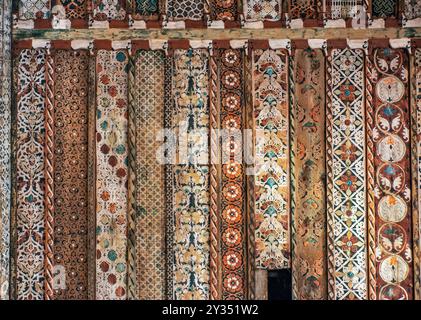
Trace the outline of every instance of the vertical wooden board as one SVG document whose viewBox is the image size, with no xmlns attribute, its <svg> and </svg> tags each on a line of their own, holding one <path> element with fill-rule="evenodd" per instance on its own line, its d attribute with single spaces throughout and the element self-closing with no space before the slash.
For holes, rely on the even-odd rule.
<svg viewBox="0 0 421 320">
<path fill-rule="evenodd" d="M 328 55 L 327 80 L 327 122 L 326 126 L 327 142 L 327 190 L 328 252 L 329 298 L 341 300 L 346 299 L 367 299 L 367 263 L 366 259 L 367 251 L 366 225 L 367 221 L 366 196 L 365 141 L 364 76 L 364 54 L 362 50 L 334 49 Z"/>
<path fill-rule="evenodd" d="M 61 300 L 75 299 L 80 300 L 87 299 L 87 289 L 88 285 L 87 276 L 87 261 L 88 249 L 87 245 L 88 223 L 87 219 L 89 213 L 87 207 L 88 187 L 87 183 L 88 165 L 88 76 L 88 51 L 57 50 L 54 55 L 54 67 L 56 80 L 54 90 L 54 115 L 55 119 L 54 126 L 54 160 L 55 164 L 54 173 L 54 203 L 55 207 L 54 220 L 54 265 L 56 269 L 63 268 L 60 274 L 65 274 L 64 283 L 60 283 L 54 291 L 54 298 Z"/>
<path fill-rule="evenodd" d="M 290 267 L 290 246 L 289 209 L 290 205 L 289 192 L 289 122 L 288 99 L 288 64 L 286 51 L 280 50 L 254 50 L 253 55 L 253 104 L 256 135 L 255 148 L 255 226 L 256 266 L 258 268 L 269 270 L 281 269 Z"/>
<path fill-rule="evenodd" d="M 292 254 L 292 271 L 294 282 L 294 299 L 301 300 L 319 300 L 327 298 L 327 283 L 326 246 L 325 242 L 326 234 L 326 224 L 325 159 L 325 60 L 322 50 L 304 49 L 297 49 L 295 53 L 293 70 L 294 92 L 294 103 L 291 107 L 294 131 L 291 142 L 294 156 L 290 166 L 294 166 L 294 175 L 291 174 L 292 194 L 294 206 L 292 210 L 292 224 L 294 248 Z"/>
<path fill-rule="evenodd" d="M 408 84 L 409 80 L 408 67 L 408 54 L 402 49 L 387 49 L 374 49 L 368 60 L 367 69 L 367 79 L 370 83 L 372 103 L 367 110 L 367 118 L 370 117 L 370 146 L 368 151 L 371 155 L 368 159 L 373 162 L 370 165 L 373 181 L 369 186 L 369 191 L 372 195 L 372 204 L 373 211 L 369 213 L 374 216 L 375 244 L 375 259 L 371 259 L 370 263 L 376 267 L 376 276 L 369 281 L 378 300 L 413 299 L 413 293 L 412 228 L 410 167 L 410 141 L 409 98 Z M 370 228 L 372 233 L 373 226 L 371 223 Z M 373 112 L 369 115 L 371 107 Z"/>
<path fill-rule="evenodd" d="M 25 49 L 21 51 L 19 57 L 17 97 L 17 111 L 16 115 L 17 127 L 15 145 L 16 143 L 16 175 L 14 184 L 16 189 L 16 227 L 17 231 L 16 260 L 16 298 L 20 300 L 42 300 L 44 296 L 44 184 L 44 166 L 45 120 L 44 116 L 45 100 L 45 64 L 46 54 L 44 50 Z"/>
<path fill-rule="evenodd" d="M 125 299 L 127 291 L 126 285 L 127 277 L 127 263 L 126 259 L 127 241 L 126 235 L 127 223 L 127 142 L 127 69 L 128 57 L 125 51 L 113 51 L 99 50 L 97 54 L 97 61 L 96 68 L 98 81 L 97 86 L 96 159 L 97 166 L 96 183 L 97 216 L 96 237 L 97 242 L 96 251 L 97 256 L 96 285 L 96 298 L 101 300 L 108 299 Z"/>
<path fill-rule="evenodd" d="M 208 148 L 209 122 L 208 90 L 208 52 L 202 49 L 194 50 L 183 50 L 179 49 L 174 52 L 174 60 L 175 64 L 173 82 L 175 105 L 173 116 L 173 130 L 178 139 L 178 148 L 176 156 L 176 163 L 173 167 L 174 180 L 173 191 L 173 199 L 174 203 L 173 212 L 175 218 L 174 225 L 174 278 L 173 282 L 174 298 L 178 300 L 203 299 L 208 299 L 209 295 L 209 182 Z"/>
</svg>

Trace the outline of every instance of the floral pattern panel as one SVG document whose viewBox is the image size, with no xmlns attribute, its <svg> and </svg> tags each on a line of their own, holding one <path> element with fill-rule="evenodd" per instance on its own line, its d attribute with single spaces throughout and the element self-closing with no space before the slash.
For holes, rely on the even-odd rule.
<svg viewBox="0 0 421 320">
<path fill-rule="evenodd" d="M 271 21 L 276 21 L 282 19 L 282 0 L 245 0 L 243 2 L 244 16 L 246 20 L 251 21 L 262 21 L 266 20 Z"/>
<path fill-rule="evenodd" d="M 115 299 L 125 299 L 127 291 L 126 285 L 127 281 L 127 263 L 126 259 L 127 243 L 127 175 L 128 171 L 127 122 L 127 69 L 128 57 L 125 51 L 114 51 L 98 50 L 97 55 L 96 69 L 97 77 L 96 99 L 97 103 L 96 136 L 96 222 L 96 298 L 100 300 Z"/>
<path fill-rule="evenodd" d="M 289 144 L 288 140 L 289 130 L 288 85 L 288 64 L 286 51 L 278 50 L 254 50 L 253 55 L 253 96 L 254 122 L 256 131 L 255 154 L 255 242 L 256 268 L 271 270 L 290 268 L 290 243 L 289 225 L 290 221 L 289 214 L 290 207 L 289 184 Z"/>
<path fill-rule="evenodd" d="M 26 49 L 21 51 L 16 61 L 17 69 L 17 87 L 16 136 L 15 140 L 16 156 L 16 171 L 14 179 L 16 186 L 15 192 L 16 240 L 16 298 L 22 300 L 42 300 L 44 296 L 44 190 L 45 181 L 44 170 L 45 122 L 44 116 L 46 87 L 45 68 L 46 52 L 42 50 L 32 50 Z"/>
<path fill-rule="evenodd" d="M 10 201 L 11 197 L 11 137 L 10 133 L 12 124 L 11 119 L 12 70 L 11 43 L 12 4 L 11 0 L 4 0 L 0 5 L 0 101 L 0 139 L 1 143 L 0 150 L 0 300 L 9 299 L 10 256 L 10 215 L 11 205 Z"/>
<path fill-rule="evenodd" d="M 173 187 L 174 241 L 173 298 L 177 300 L 203 300 L 209 298 L 209 175 L 208 154 L 209 118 L 208 93 L 208 51 L 200 49 L 196 50 L 175 50 L 174 55 L 173 95 L 175 102 L 172 123 L 174 133 L 178 140 L 176 163 L 173 167 Z"/>
<path fill-rule="evenodd" d="M 408 81 L 408 69 L 409 65 L 407 53 L 402 49 L 391 49 L 387 48 L 374 50 L 368 61 L 367 70 L 367 80 L 370 84 L 370 93 L 372 97 L 372 110 L 367 109 L 367 116 L 370 120 L 371 130 L 369 154 L 373 156 L 373 161 L 368 165 L 373 169 L 370 173 L 374 178 L 369 191 L 373 198 L 369 205 L 373 205 L 375 222 L 374 226 L 375 234 L 375 258 L 376 276 L 374 286 L 377 300 L 407 300 L 413 298 L 413 282 L 411 193 L 410 139 Z"/>
</svg>

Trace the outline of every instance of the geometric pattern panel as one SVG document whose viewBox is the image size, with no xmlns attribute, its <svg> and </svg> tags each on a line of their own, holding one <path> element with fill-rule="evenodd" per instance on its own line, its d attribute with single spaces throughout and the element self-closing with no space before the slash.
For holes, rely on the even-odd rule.
<svg viewBox="0 0 421 320">
<path fill-rule="evenodd" d="M 254 119 L 256 131 L 255 154 L 255 222 L 256 268 L 271 270 L 289 268 L 290 262 L 289 208 L 290 204 L 289 193 L 289 149 L 288 136 L 289 132 L 288 87 L 288 64 L 286 51 L 256 50 L 253 54 L 252 76 L 253 80 L 253 97 Z"/>
<path fill-rule="evenodd" d="M 20 19 L 46 19 L 50 18 L 51 13 L 50 0 L 19 0 L 19 15 Z"/>
<path fill-rule="evenodd" d="M 372 0 L 372 13 L 373 17 L 379 18 L 396 17 L 397 15 L 398 8 L 399 4 L 399 0 Z"/>
<path fill-rule="evenodd" d="M 245 19 L 251 21 L 264 21 L 262 20 L 273 21 L 280 20 L 282 16 L 282 0 L 247 0 L 243 2 L 243 7 Z"/>
<path fill-rule="evenodd" d="M 365 162 L 365 120 L 364 97 L 364 55 L 363 50 L 333 49 L 328 58 L 328 113 L 327 130 L 328 134 L 327 159 L 327 172 L 328 180 L 327 184 L 328 200 L 328 253 L 332 263 L 329 270 L 329 298 L 334 299 L 367 299 L 366 227 L 366 185 Z"/>
<path fill-rule="evenodd" d="M 299 19 L 297 18 L 306 19 L 313 19 L 317 18 L 318 13 L 322 10 L 319 7 L 319 1 L 317 0 L 289 0 L 289 15 L 291 19 Z"/>
<path fill-rule="evenodd" d="M 370 199 L 369 204 L 375 211 L 369 213 L 369 219 L 374 220 L 374 226 L 370 223 L 370 233 L 374 231 L 375 249 L 375 256 L 370 261 L 375 267 L 376 272 L 375 283 L 370 284 L 375 292 L 377 300 L 413 299 L 413 279 L 411 217 L 410 136 L 409 113 L 409 93 L 408 56 L 403 49 L 387 49 L 375 49 L 368 59 L 367 72 L 367 80 L 370 86 L 371 100 L 367 106 L 367 118 L 370 125 L 370 144 L 368 160 L 369 175 L 373 177 L 370 187 Z"/>
<path fill-rule="evenodd" d="M 136 19 L 141 17 L 145 18 L 158 15 L 158 14 L 160 10 L 160 1 L 158 0 L 132 0 L 132 16 L 136 18 Z"/>
<path fill-rule="evenodd" d="M 296 49 L 294 59 L 294 95 L 293 99 L 294 103 L 291 107 L 291 119 L 295 119 L 291 125 L 291 142 L 292 148 L 291 155 L 291 196 L 292 240 L 293 245 L 292 260 L 293 285 L 294 299 L 299 300 L 326 299 L 327 295 L 326 276 L 326 232 L 324 227 L 326 223 L 325 160 L 325 106 L 325 69 L 324 56 L 322 50 L 304 49 Z"/>
<path fill-rule="evenodd" d="M 147 299 L 164 299 L 165 294 L 165 188 L 164 166 L 159 158 L 157 158 L 157 153 L 162 143 L 156 139 L 163 127 L 164 109 L 164 62 L 165 56 L 162 51 L 140 50 L 136 56 L 135 82 L 133 95 L 134 101 L 136 140 L 136 167 L 135 171 L 136 179 L 135 187 L 136 193 L 136 251 L 137 261 L 136 265 L 137 281 L 137 297 L 142 300 Z"/>
<path fill-rule="evenodd" d="M 176 162 L 173 166 L 173 182 L 174 245 L 172 247 L 174 254 L 173 285 L 173 298 L 177 300 L 205 299 L 209 297 L 209 178 L 208 151 L 209 119 L 208 94 L 208 50 L 196 49 L 185 50 L 177 49 L 174 53 L 173 93 L 175 105 L 172 119 L 173 131 L 178 140 L 178 146 L 176 154 Z"/>
<path fill-rule="evenodd" d="M 127 267 L 126 255 L 127 245 L 126 233 L 127 225 L 127 180 L 128 168 L 127 159 L 128 155 L 127 138 L 127 69 L 128 57 L 125 51 L 114 51 L 98 50 L 96 68 L 97 76 L 97 84 L 96 157 L 96 194 L 97 206 L 96 219 L 97 223 L 96 230 L 96 250 L 97 254 L 96 271 L 96 298 L 101 300 L 106 299 L 126 299 L 126 287 Z"/>
<path fill-rule="evenodd" d="M 204 15 L 204 0 L 167 0 L 167 10 L 166 14 L 170 20 L 182 20 L 186 19 L 193 20 L 202 20 Z M 230 1 L 226 2 L 229 3 Z"/>
<path fill-rule="evenodd" d="M 87 220 L 88 214 L 95 214 L 87 211 L 87 164 L 88 133 L 87 128 L 88 108 L 87 90 L 88 86 L 88 51 L 57 50 L 54 55 L 55 84 L 54 89 L 54 123 L 55 127 L 54 140 L 54 204 L 55 208 L 54 217 L 54 243 L 53 252 L 55 268 L 62 267 L 65 275 L 64 286 L 58 286 L 54 293 L 54 298 L 60 300 L 79 299 L 87 299 L 87 233 L 88 227 Z"/>
<path fill-rule="evenodd" d="M 61 0 L 61 3 L 64 7 L 66 11 L 66 17 L 69 19 L 85 19 L 87 16 L 87 5 L 89 0 Z"/>
</svg>

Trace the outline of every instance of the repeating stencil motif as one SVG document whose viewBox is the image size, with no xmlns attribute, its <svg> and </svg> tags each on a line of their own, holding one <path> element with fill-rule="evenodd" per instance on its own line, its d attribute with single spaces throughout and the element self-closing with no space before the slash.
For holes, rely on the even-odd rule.
<svg viewBox="0 0 421 320">
<path fill-rule="evenodd" d="M 333 243 L 329 244 L 333 246 L 333 252 L 329 251 L 329 255 L 333 255 L 333 273 L 334 291 L 333 295 L 335 299 L 367 299 L 366 272 L 367 267 L 366 256 L 366 200 L 365 149 L 364 88 L 364 54 L 362 50 L 347 50 L 333 49 L 330 55 L 331 65 L 330 75 L 331 79 L 328 89 L 333 99 L 328 107 L 332 115 L 328 126 L 331 131 L 329 134 L 331 141 L 327 171 L 329 177 L 328 192 L 328 197 L 332 199 L 332 206 L 328 215 L 328 220 L 333 226 Z"/>
<path fill-rule="evenodd" d="M 160 2 L 159 0 L 132 0 L 133 10 L 133 14 L 131 15 L 135 18 L 154 16 L 158 15 L 158 14 L 160 10 L 159 6 Z"/>
<path fill-rule="evenodd" d="M 150 51 L 142 50 L 137 53 L 135 75 L 135 82 L 136 142 L 136 173 L 137 231 L 136 237 L 138 298 L 142 300 L 147 299 L 165 299 L 165 293 L 165 182 L 165 176 L 164 165 L 155 157 L 162 143 L 156 139 L 163 127 L 164 109 L 164 61 L 165 57 L 163 51 Z"/>
<path fill-rule="evenodd" d="M 312 19 L 317 18 L 318 12 L 318 0 L 289 0 L 289 15 L 291 19 L 299 19 L 297 18 L 306 19 Z"/>
<path fill-rule="evenodd" d="M 126 252 L 127 248 L 126 239 L 127 219 L 126 215 L 127 209 L 127 174 L 128 170 L 127 155 L 127 65 L 128 61 L 127 54 L 123 51 L 113 51 L 99 50 L 97 54 L 97 93 L 96 154 L 97 172 L 96 176 L 97 200 L 97 261 L 96 284 L 96 299 L 126 299 L 126 279 L 127 273 Z"/>
<path fill-rule="evenodd" d="M 44 50 L 22 50 L 19 56 L 18 65 L 17 109 L 16 154 L 16 228 L 17 235 L 16 258 L 16 265 L 17 299 L 32 300 L 42 300 L 44 296 L 44 191 L 44 155 L 45 133 L 44 119 L 45 99 L 45 65 L 46 55 Z"/>
<path fill-rule="evenodd" d="M 186 19 L 195 20 L 202 20 L 204 15 L 204 0 L 167 0 L 167 14 L 168 18 L 175 20 L 182 20 Z"/>
<path fill-rule="evenodd" d="M 221 269 L 222 285 L 221 299 L 246 299 L 246 273 L 245 269 L 246 257 L 245 216 L 244 210 L 245 196 L 245 190 L 244 167 L 242 163 L 242 145 L 241 133 L 244 128 L 244 79 L 241 72 L 244 62 L 244 51 L 228 49 L 219 51 L 220 60 L 219 62 L 221 109 L 220 115 L 221 119 L 220 128 L 226 131 L 226 135 L 222 136 L 221 154 L 222 164 L 220 183 L 221 199 L 220 208 L 222 217 L 220 226 L 221 242 L 221 255 L 222 265 Z"/>
<path fill-rule="evenodd" d="M 12 18 L 11 11 L 11 0 L 5 0 L 0 6 L 0 81 L 0 139 L 2 142 L 0 148 L 0 300 L 8 299 L 9 279 L 10 231 L 10 217 L 11 185 L 10 178 L 11 169 L 10 165 L 11 157 L 11 77 L 11 22 Z"/>
<path fill-rule="evenodd" d="M 364 0 L 324 0 L 325 5 L 327 9 L 326 10 L 330 18 L 334 19 L 347 18 L 354 18 L 360 13 L 362 9 L 364 4 Z"/>
<path fill-rule="evenodd" d="M 412 173 L 414 177 L 413 181 L 414 199 L 414 204 L 413 211 L 417 210 L 419 220 L 414 222 L 414 276 L 415 288 L 419 292 L 415 292 L 415 299 L 419 299 L 421 292 L 420 284 L 421 280 L 420 259 L 421 231 L 419 226 L 421 225 L 420 221 L 421 199 L 421 49 L 415 49 L 415 65 L 413 70 L 414 76 L 413 75 L 414 91 L 411 93 L 414 94 L 413 100 L 415 103 L 413 107 L 411 104 L 413 118 L 411 120 L 414 129 L 412 133 L 413 145 L 412 149 L 414 153 L 412 159 L 415 163 L 413 163 L 413 169 Z M 413 219 L 417 218 L 415 215 Z"/>
<path fill-rule="evenodd" d="M 22 19 L 48 19 L 51 15 L 51 4 L 50 0 L 19 0 L 19 17 Z"/>
<path fill-rule="evenodd" d="M 166 298 L 170 300 L 174 298 L 173 282 L 174 284 L 174 236 L 175 220 L 173 212 L 174 202 L 173 189 L 174 191 L 174 174 L 172 162 L 166 160 L 165 171 L 165 196 L 166 226 Z M 165 130 L 170 130 L 174 127 L 173 122 L 174 105 L 173 92 L 174 56 L 168 56 L 165 58 L 164 77 L 164 126 Z M 172 159 L 175 155 L 175 144 L 170 137 L 166 136 L 165 139 L 167 149 L 164 156 L 168 159 Z"/>
<path fill-rule="evenodd" d="M 398 0 L 372 0 L 372 13 L 374 17 L 376 17 L 383 18 L 396 16 L 398 5 Z"/>
<path fill-rule="evenodd" d="M 282 11 L 282 0 L 247 0 L 243 2 L 244 11 L 244 15 L 246 20 L 256 21 L 265 20 L 280 20 Z"/>
<path fill-rule="evenodd" d="M 126 16 L 125 1 L 121 0 L 93 0 L 92 2 L 93 12 L 93 16 L 95 20 L 103 21 L 104 20 L 124 20 Z"/>
<path fill-rule="evenodd" d="M 293 219 L 294 241 L 295 245 L 292 260 L 292 271 L 296 280 L 295 286 L 298 294 L 294 298 L 300 300 L 327 299 L 326 275 L 325 240 L 326 235 L 325 226 L 326 222 L 325 179 L 325 127 L 324 123 L 325 117 L 324 105 L 325 101 L 324 74 L 325 67 L 323 51 L 319 50 L 308 49 L 302 50 L 297 48 L 294 59 L 294 80 L 295 84 L 294 101 L 292 108 L 295 130 L 293 134 L 291 144 L 294 149 L 294 178 L 291 182 L 294 186 L 294 191 L 291 195 L 294 199 L 295 206 L 292 211 Z"/>
<path fill-rule="evenodd" d="M 172 120 L 174 132 L 179 139 L 177 155 L 177 164 L 173 166 L 174 182 L 173 188 L 174 198 L 174 206 L 173 210 L 175 218 L 174 235 L 174 278 L 173 282 L 174 298 L 178 300 L 197 299 L 208 299 L 209 295 L 209 178 L 208 151 L 209 119 L 208 92 L 208 52 L 204 50 L 193 50 L 174 50 L 174 69 L 173 84 L 175 107 Z"/>
<path fill-rule="evenodd" d="M 407 19 L 413 19 L 421 17 L 421 2 L 416 0 L 405 0 L 404 3 L 404 13 Z"/>
<path fill-rule="evenodd" d="M 232 21 L 237 19 L 238 11 L 238 5 L 237 0 L 213 0 L 211 1 L 210 2 L 211 20 L 228 20 Z"/>
<path fill-rule="evenodd" d="M 88 214 L 87 207 L 87 169 L 88 161 L 87 157 L 88 139 L 87 123 L 88 119 L 88 101 L 87 97 L 88 79 L 88 63 L 89 53 L 85 51 L 58 50 L 54 56 L 55 83 L 54 92 L 54 106 L 55 128 L 54 141 L 55 145 L 54 154 L 55 161 L 54 174 L 55 209 L 54 216 L 54 260 L 55 266 L 63 266 L 66 272 L 65 287 L 57 288 L 54 293 L 54 299 L 87 299 L 87 239 L 88 225 L 87 218 Z"/>
<path fill-rule="evenodd" d="M 66 17 L 70 19 L 85 19 L 87 15 L 87 4 L 88 0 L 60 0 L 66 11 Z"/>
<path fill-rule="evenodd" d="M 288 135 L 289 125 L 288 96 L 287 92 L 288 72 L 287 56 L 286 52 L 279 50 L 254 50 L 253 55 L 253 93 L 254 119 L 256 131 L 255 160 L 255 223 L 256 267 L 269 270 L 287 268 L 290 264 L 289 225 L 289 156 Z"/>
<path fill-rule="evenodd" d="M 370 190 L 374 196 L 376 243 L 376 294 L 378 300 L 412 299 L 413 293 L 413 282 L 411 217 L 410 154 L 409 108 L 408 103 L 408 58 L 403 49 L 375 49 L 367 67 L 370 72 L 368 76 L 373 86 L 373 112 L 372 140 L 374 144 L 371 151 L 374 156 L 374 189 Z"/>
</svg>

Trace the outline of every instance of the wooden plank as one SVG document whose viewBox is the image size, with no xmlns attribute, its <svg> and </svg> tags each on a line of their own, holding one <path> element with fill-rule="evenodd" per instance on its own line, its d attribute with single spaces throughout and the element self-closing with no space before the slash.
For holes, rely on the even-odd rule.
<svg viewBox="0 0 421 320">
<path fill-rule="evenodd" d="M 268 300 L 268 274 L 267 270 L 260 269 L 256 269 L 255 272 L 255 282 L 256 286 L 255 291 L 255 300 Z"/>
<path fill-rule="evenodd" d="M 58 40 L 93 39 L 107 39 L 118 40 L 141 39 L 198 39 L 213 39 L 217 40 L 232 39 L 336 39 L 340 38 L 355 39 L 384 38 L 414 38 L 421 37 L 421 28 L 396 28 L 374 29 L 331 28 L 305 28 L 303 29 L 272 28 L 268 29 L 191 29 L 175 30 L 153 29 L 82 29 L 60 30 L 47 29 L 43 30 L 27 29 L 13 29 L 13 36 L 15 40 L 41 39 Z"/>
</svg>

